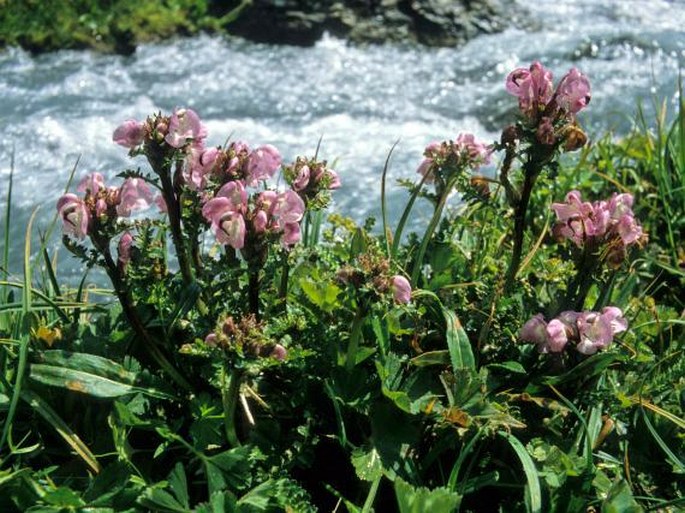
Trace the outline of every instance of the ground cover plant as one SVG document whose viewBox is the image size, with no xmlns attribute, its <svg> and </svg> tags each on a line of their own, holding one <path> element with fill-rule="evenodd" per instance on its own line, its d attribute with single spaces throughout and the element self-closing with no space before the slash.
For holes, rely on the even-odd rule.
<svg viewBox="0 0 685 513">
<path fill-rule="evenodd" d="M 385 208 L 387 162 L 382 175 L 382 219 L 361 225 L 326 210 L 346 174 L 334 171 L 320 149 L 285 163 L 276 147 L 230 140 L 220 147 L 207 147 L 205 128 L 196 112 L 182 108 L 119 124 L 112 137 L 133 160 L 114 185 L 95 172 L 82 177 L 56 203 L 56 217 L 66 248 L 88 268 L 102 267 L 112 284 L 111 302 L 89 301 L 88 273 L 76 289 L 65 287 L 48 249 L 49 227 L 37 252 L 31 250 L 32 221 L 27 228 L 23 278 L 7 275 L 0 285 L 0 410 L 4 416 L 0 441 L 1 511 L 154 511 L 171 512 L 348 511 L 352 512 L 551 511 L 677 511 L 683 506 L 685 365 L 682 358 L 685 257 L 680 239 L 685 225 L 685 120 L 682 105 L 671 124 L 664 105 L 653 128 L 640 115 L 634 133 L 618 142 L 609 136 L 589 144 L 578 119 L 591 100 L 590 80 L 574 68 L 557 81 L 540 62 L 510 72 L 504 84 L 519 112 L 492 145 L 466 133 L 428 145 L 417 161 L 417 180 L 403 179 L 409 198 L 399 221 L 389 220 Z M 433 205 L 427 225 L 410 234 L 417 200 Z M 8 269 L 11 186 L 6 211 L 4 269 Z"/>
</svg>

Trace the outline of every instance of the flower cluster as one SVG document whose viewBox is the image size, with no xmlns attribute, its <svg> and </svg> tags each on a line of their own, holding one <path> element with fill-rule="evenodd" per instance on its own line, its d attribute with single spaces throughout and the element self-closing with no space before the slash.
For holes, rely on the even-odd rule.
<svg viewBox="0 0 685 513">
<path fill-rule="evenodd" d="M 282 233 L 282 244 L 289 246 L 300 241 L 300 229 L 299 225 L 305 210 L 304 202 L 296 192 L 289 190 L 280 193 L 270 190 L 262 191 L 254 196 L 254 201 L 249 202 L 246 188 L 242 181 L 232 181 L 224 185 L 213 198 L 207 201 L 202 208 L 202 215 L 209 222 L 218 242 L 239 249 L 243 249 L 247 233 L 261 235 L 272 233 Z"/>
<path fill-rule="evenodd" d="M 99 173 L 92 173 L 83 178 L 77 188 L 77 192 L 85 193 L 84 198 L 72 193 L 68 193 L 59 198 L 56 208 L 63 223 L 63 233 L 81 239 L 91 234 L 94 228 L 108 221 L 113 221 L 120 217 L 129 217 L 133 211 L 146 208 L 154 201 L 152 192 L 146 182 L 139 178 L 127 178 L 119 188 L 105 186 L 104 177 Z"/>
<path fill-rule="evenodd" d="M 293 164 L 283 167 L 283 174 L 287 182 L 302 198 L 305 202 L 308 208 L 317 209 L 325 208 L 329 200 L 328 191 L 337 189 L 342 185 L 337 172 L 332 169 L 328 168 L 326 161 L 318 161 L 314 158 L 310 158 L 298 157 Z"/>
<path fill-rule="evenodd" d="M 454 141 L 432 142 L 424 150 L 424 159 L 418 167 L 417 172 L 425 177 L 425 183 L 434 183 L 436 179 L 447 181 L 448 176 L 443 176 L 449 174 L 456 170 L 461 171 L 468 169 L 475 170 L 481 166 L 489 164 L 492 148 L 484 143 L 477 140 L 472 133 L 459 133 Z"/>
<path fill-rule="evenodd" d="M 611 306 L 603 308 L 601 312 L 588 311 L 580 312 L 569 311 L 563 312 L 553 320 L 546 322 L 542 314 L 537 314 L 525 323 L 520 332 L 519 337 L 524 341 L 535 343 L 541 353 L 561 353 L 569 343 L 575 344 L 576 350 L 585 355 L 590 355 L 607 348 L 612 342 L 614 335 L 626 331 L 628 325 L 621 310 L 616 307 Z"/>
<path fill-rule="evenodd" d="M 517 68 L 510 73 L 506 80 L 506 90 L 518 98 L 519 108 L 528 124 L 533 127 L 537 141 L 544 145 L 553 146 L 562 142 L 566 151 L 572 151 L 583 146 L 587 139 L 585 135 L 575 122 L 575 115 L 589 104 L 591 97 L 590 83 L 587 77 L 573 67 L 554 88 L 552 73 L 536 60 L 529 68 Z"/>
<path fill-rule="evenodd" d="M 583 202 L 579 191 L 573 190 L 567 194 L 565 203 L 553 203 L 552 207 L 557 217 L 557 223 L 552 231 L 558 239 L 569 239 L 580 248 L 590 243 L 594 244 L 606 242 L 609 248 L 609 256 L 611 261 L 619 261 L 623 259 L 627 247 L 640 242 L 646 238 L 639 223 L 635 218 L 632 210 L 633 196 L 627 193 L 615 194 L 607 201 Z"/>
</svg>

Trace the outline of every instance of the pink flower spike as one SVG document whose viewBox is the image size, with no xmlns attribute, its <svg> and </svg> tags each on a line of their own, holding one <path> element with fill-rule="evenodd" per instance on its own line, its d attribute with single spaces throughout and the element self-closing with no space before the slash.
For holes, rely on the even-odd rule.
<svg viewBox="0 0 685 513">
<path fill-rule="evenodd" d="M 403 276 L 399 275 L 392 276 L 392 284 L 391 288 L 393 292 L 393 298 L 396 303 L 401 304 L 406 304 L 410 303 L 412 290 L 411 285 L 407 279 Z"/>
<path fill-rule="evenodd" d="M 176 109 L 170 118 L 169 126 L 165 141 L 171 146 L 175 148 L 180 148 L 186 145 L 190 141 L 197 143 L 202 141 L 206 136 L 206 130 L 200 120 L 199 116 L 192 109 Z"/>
<path fill-rule="evenodd" d="M 268 144 L 259 147 L 249 154 L 247 169 L 248 176 L 246 181 L 249 186 L 256 186 L 258 182 L 272 177 L 275 172 L 281 166 L 282 158 L 279 152 L 274 146 Z"/>
<path fill-rule="evenodd" d="M 100 189 L 104 189 L 105 187 L 104 177 L 99 173 L 95 172 L 87 175 L 79 182 L 77 189 L 78 192 L 88 192 L 92 195 L 97 194 Z"/>
<path fill-rule="evenodd" d="M 90 214 L 84 202 L 79 197 L 74 194 L 68 193 L 59 198 L 56 206 L 59 215 L 63 223 L 63 233 L 75 236 L 81 240 L 88 234 L 88 229 L 90 221 Z"/>
<path fill-rule="evenodd" d="M 262 233 L 266 230 L 268 223 L 268 217 L 267 213 L 263 210 L 258 210 L 254 216 L 253 221 L 253 226 L 256 233 Z"/>
<path fill-rule="evenodd" d="M 125 268 L 126 265 L 130 262 L 131 254 L 131 250 L 133 242 L 133 237 L 127 230 L 121 237 L 118 244 L 118 260 L 121 266 Z"/>
<path fill-rule="evenodd" d="M 588 78 L 577 70 L 576 68 L 572 68 L 562 79 L 559 84 L 556 91 L 556 101 L 561 109 L 571 115 L 575 114 L 584 108 L 589 104 L 591 97 L 590 84 Z"/>
<path fill-rule="evenodd" d="M 127 178 L 119 190 L 119 203 L 116 208 L 118 216 L 126 217 L 130 216 L 133 211 L 147 208 L 153 201 L 153 195 L 147 183 L 143 180 L 139 178 Z"/>
<path fill-rule="evenodd" d="M 118 127 L 115 130 L 113 134 L 113 141 L 117 144 L 132 149 L 142 144 L 145 135 L 144 124 L 135 120 L 127 120 Z"/>
</svg>

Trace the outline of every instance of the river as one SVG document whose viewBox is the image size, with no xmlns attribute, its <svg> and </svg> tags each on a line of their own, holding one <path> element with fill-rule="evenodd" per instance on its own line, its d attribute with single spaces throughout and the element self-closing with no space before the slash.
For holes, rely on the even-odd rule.
<svg viewBox="0 0 685 513">
<path fill-rule="evenodd" d="M 620 135 L 629 129 L 638 101 L 650 106 L 655 96 L 675 106 L 678 75 L 685 60 L 685 2 L 660 0 L 542 0 L 521 3 L 529 10 L 531 19 L 502 33 L 480 36 L 457 50 L 387 45 L 355 48 L 328 36 L 312 48 L 261 45 L 223 37 L 203 36 L 141 46 L 133 56 L 102 55 L 87 51 L 63 51 L 34 57 L 16 48 L 0 52 L 0 197 L 5 205 L 12 154 L 14 158 L 13 222 L 11 229 L 13 271 L 20 271 L 21 242 L 30 211 L 40 204 L 36 227 L 47 227 L 71 170 L 80 155 L 77 176 L 96 170 L 111 178 L 127 167 L 143 165 L 142 159 L 132 163 L 124 149 L 110 142 L 114 126 L 128 118 L 142 119 L 152 112 L 186 106 L 195 109 L 209 128 L 208 144 L 221 145 L 229 135 L 256 144 L 270 143 L 278 147 L 287 161 L 300 154 L 312 154 L 322 136 L 320 155 L 334 163 L 344 185 L 335 195 L 335 208 L 361 222 L 368 215 L 379 216 L 380 176 L 387 153 L 395 142 L 399 141 L 391 161 L 389 204 L 394 215 L 402 208 L 406 193 L 393 183 L 398 177 L 413 178 L 424 147 L 429 141 L 452 138 L 460 131 L 471 131 L 488 141 L 497 138 L 497 128 L 514 117 L 517 102 L 503 90 L 508 71 L 538 59 L 559 77 L 574 65 L 590 77 L 593 91 L 591 106 L 579 116 L 592 137 L 610 130 Z M 59 269 L 67 279 L 81 272 L 73 260 Z"/>
</svg>

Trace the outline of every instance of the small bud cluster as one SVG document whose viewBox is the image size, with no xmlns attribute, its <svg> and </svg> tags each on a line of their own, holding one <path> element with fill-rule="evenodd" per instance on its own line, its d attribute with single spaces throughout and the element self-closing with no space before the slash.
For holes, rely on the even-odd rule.
<svg viewBox="0 0 685 513">
<path fill-rule="evenodd" d="M 357 290 L 365 292 L 370 300 L 375 301 L 381 296 L 390 292 L 396 304 L 408 304 L 411 299 L 412 288 L 410 283 L 403 275 L 390 275 L 390 267 L 388 261 L 378 256 L 367 253 L 360 255 L 357 259 L 357 268 L 347 264 L 341 268 L 337 275 L 337 281 L 342 284 L 351 286 Z"/>
<path fill-rule="evenodd" d="M 217 329 L 206 336 L 204 342 L 208 348 L 218 348 L 230 352 L 235 352 L 255 358 L 260 357 L 272 357 L 278 360 L 285 360 L 288 351 L 280 344 L 275 344 L 267 339 L 264 335 L 264 323 L 257 321 L 253 314 L 249 314 L 236 322 L 232 316 L 228 316 L 219 322 Z"/>
<path fill-rule="evenodd" d="M 295 162 L 283 168 L 283 174 L 287 182 L 304 200 L 308 208 L 317 209 L 321 209 L 326 207 L 330 199 L 328 192 L 339 188 L 341 184 L 338 174 L 333 170 L 327 167 L 327 161 L 318 161 L 314 158 L 310 158 L 298 157 Z"/>
<path fill-rule="evenodd" d="M 577 351 L 585 355 L 590 355 L 607 348 L 613 340 L 614 335 L 626 331 L 628 324 L 619 308 L 611 306 L 603 308 L 601 312 L 586 311 L 582 312 L 565 311 L 553 320 L 546 322 L 542 314 L 537 314 L 525 323 L 519 334 L 520 339 L 527 342 L 535 343 L 540 353 L 561 353 L 568 344 L 574 344 Z"/>
</svg>

